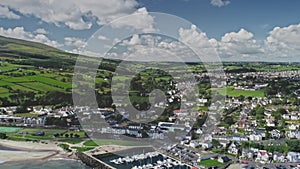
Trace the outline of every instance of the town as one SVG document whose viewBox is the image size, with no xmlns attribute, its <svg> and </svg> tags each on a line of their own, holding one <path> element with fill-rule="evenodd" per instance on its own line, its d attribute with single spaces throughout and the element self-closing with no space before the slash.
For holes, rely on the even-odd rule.
<svg viewBox="0 0 300 169">
<path fill-rule="evenodd" d="M 157 150 L 189 165 L 200 168 L 219 167 L 227 167 L 237 163 L 244 164 L 245 168 L 257 167 L 272 168 L 298 168 L 300 161 L 300 111 L 299 106 L 300 102 L 299 91 L 299 71 L 287 71 L 226 73 L 226 89 L 216 89 L 205 84 L 205 94 L 196 101 L 192 102 L 185 100 L 180 100 L 183 107 L 195 104 L 199 109 L 176 109 L 169 112 L 167 117 L 161 118 L 152 111 L 145 110 L 138 114 L 133 115 L 125 109 L 119 109 L 115 106 L 93 109 L 89 107 L 68 106 L 55 109 L 39 106 L 28 108 L 29 113 L 21 115 L 16 113 L 18 106 L 1 107 L 0 124 L 3 126 L 9 126 L 23 128 L 39 128 L 41 132 L 50 128 L 62 128 L 74 132 L 76 138 L 81 137 L 75 133 L 85 129 L 84 137 L 91 136 L 100 139 L 122 139 L 124 135 L 129 138 L 157 140 L 165 143 L 163 147 L 157 146 Z M 205 133 L 205 120 L 213 113 L 221 114 L 221 118 L 211 133 Z M 210 106 L 209 92 L 215 92 L 221 95 L 227 92 L 224 105 L 214 103 Z M 86 128 L 84 124 L 96 119 L 106 124 L 99 127 Z M 169 98 L 179 97 L 181 93 L 173 89 L 167 91 Z M 158 102 L 154 107 L 159 108 L 176 101 L 167 98 L 166 102 Z M 176 141 L 172 144 L 167 144 L 163 140 L 173 134 Z M 144 122 L 137 122 L 137 118 L 151 117 L 152 121 L 148 123 Z M 205 82 L 206 73 L 197 73 L 198 78 Z M 34 138 L 42 137 L 45 133 L 35 133 Z M 122 100 L 120 100 L 118 107 L 122 107 Z M 175 84 L 171 81 L 170 86 Z M 222 105 L 220 109 L 215 108 Z M 53 137 L 59 137 L 54 134 Z"/>
</svg>

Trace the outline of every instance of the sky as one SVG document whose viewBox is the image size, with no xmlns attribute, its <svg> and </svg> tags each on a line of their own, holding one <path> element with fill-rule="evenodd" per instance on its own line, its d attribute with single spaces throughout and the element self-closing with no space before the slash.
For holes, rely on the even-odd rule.
<svg viewBox="0 0 300 169">
<path fill-rule="evenodd" d="M 195 48 L 208 49 L 215 52 L 222 61 L 286 61 L 291 62 L 300 60 L 300 1 L 296 0 L 213 0 L 84 0 L 66 0 L 62 1 L 56 0 L 0 0 L 0 35 L 10 37 L 34 41 L 46 44 L 69 52 L 86 54 L 93 53 L 87 50 L 88 40 L 96 34 L 101 44 L 105 41 L 111 40 L 112 43 L 118 40 L 119 46 L 115 48 L 110 56 L 121 55 L 126 58 L 130 54 L 137 52 L 139 56 L 145 54 L 147 47 L 163 50 L 169 50 L 172 55 L 193 55 L 187 48 L 182 47 L 183 44 L 194 50 Z M 171 41 L 167 38 L 161 38 L 133 33 L 138 32 L 142 33 L 163 32 L 156 27 L 164 23 L 150 12 L 159 12 L 174 15 L 184 19 L 191 24 L 186 27 L 177 23 L 169 24 L 167 18 L 163 28 L 176 33 L 177 41 Z M 113 34 L 104 37 L 98 30 L 108 25 L 112 29 L 118 29 L 124 31 L 133 32 L 132 36 L 126 39 L 119 39 Z M 118 18 L 136 13 L 135 18 L 127 18 L 126 22 Z M 210 52 L 201 54 L 210 56 Z M 185 59 L 191 58 L 184 56 Z"/>
</svg>

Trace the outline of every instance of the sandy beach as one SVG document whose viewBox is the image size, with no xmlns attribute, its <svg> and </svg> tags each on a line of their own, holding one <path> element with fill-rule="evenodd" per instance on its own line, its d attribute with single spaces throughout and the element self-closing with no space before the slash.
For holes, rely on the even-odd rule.
<svg viewBox="0 0 300 169">
<path fill-rule="evenodd" d="M 63 149 L 59 147 L 55 144 L 51 142 L 47 142 L 47 144 L 43 143 L 24 142 L 5 140 L 0 140 L 0 146 L 1 146 L 14 149 L 15 150 L 1 150 L 0 148 L 0 162 L 11 162 L 16 161 L 37 160 L 46 160 L 52 158 L 67 158 L 70 154 L 66 153 Z"/>
</svg>

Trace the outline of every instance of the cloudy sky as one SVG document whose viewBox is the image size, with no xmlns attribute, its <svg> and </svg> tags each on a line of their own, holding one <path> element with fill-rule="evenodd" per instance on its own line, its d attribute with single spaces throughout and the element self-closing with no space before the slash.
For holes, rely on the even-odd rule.
<svg viewBox="0 0 300 169">
<path fill-rule="evenodd" d="M 0 0 L 0 35 L 39 42 L 59 48 L 63 50 L 80 53 L 87 44 L 87 40 L 100 28 L 121 17 L 131 14 L 138 14 L 135 18 L 119 22 L 111 26 L 116 29 L 123 29 L 138 30 L 146 33 L 157 30 L 156 25 L 156 18 L 150 12 L 159 12 L 171 14 L 185 19 L 192 23 L 189 28 L 177 28 L 178 37 L 179 41 L 186 43 L 199 44 L 200 47 L 207 46 L 214 49 L 223 61 L 299 61 L 300 55 L 300 1 L 296 0 L 291 0 L 287 2 L 286 0 L 247 0 L 243 1 L 237 0 L 84 0 L 29 0 Z M 123 51 L 124 47 L 131 52 L 142 51 L 145 47 L 150 46 L 160 49 L 166 49 L 170 50 L 172 54 L 189 55 L 188 52 L 184 52 L 179 42 L 170 41 L 166 38 L 152 37 L 145 35 L 134 34 L 131 38 L 120 40 L 120 50 L 115 49 L 112 55 L 125 54 L 129 54 Z M 117 38 L 98 35 L 97 38 L 103 41 L 111 40 L 115 42 Z"/>
</svg>

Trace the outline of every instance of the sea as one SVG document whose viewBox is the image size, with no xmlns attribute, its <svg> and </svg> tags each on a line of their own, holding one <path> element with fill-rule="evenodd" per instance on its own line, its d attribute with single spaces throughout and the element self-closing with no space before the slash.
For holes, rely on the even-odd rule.
<svg viewBox="0 0 300 169">
<path fill-rule="evenodd" d="M 81 162 L 76 160 L 62 159 L 51 159 L 53 160 L 43 161 L 30 161 L 22 162 L 4 163 L 0 164 L 0 169 L 90 169 L 92 168 L 88 167 Z"/>
</svg>

